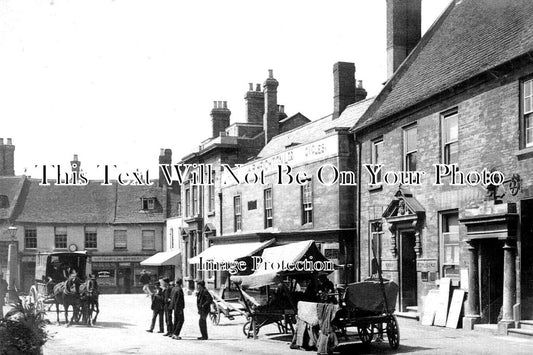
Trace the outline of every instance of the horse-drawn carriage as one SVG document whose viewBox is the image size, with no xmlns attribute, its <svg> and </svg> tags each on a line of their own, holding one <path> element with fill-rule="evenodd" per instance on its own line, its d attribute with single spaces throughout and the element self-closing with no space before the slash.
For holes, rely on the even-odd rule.
<svg viewBox="0 0 533 355">
<path fill-rule="evenodd" d="M 91 272 L 91 258 L 84 250 L 75 252 L 57 252 L 37 253 L 36 258 L 35 282 L 30 289 L 28 301 L 36 306 L 36 310 L 49 311 L 52 305 L 56 305 L 57 320 L 59 324 L 59 305 L 62 304 L 65 315 L 65 320 L 68 324 L 68 308 L 72 305 L 73 313 L 70 323 L 79 321 L 82 316 L 87 323 L 91 324 L 96 321 L 96 317 L 98 313 L 98 293 L 96 281 L 88 277 Z M 92 319 L 92 312 L 96 312 L 96 316 Z"/>
</svg>

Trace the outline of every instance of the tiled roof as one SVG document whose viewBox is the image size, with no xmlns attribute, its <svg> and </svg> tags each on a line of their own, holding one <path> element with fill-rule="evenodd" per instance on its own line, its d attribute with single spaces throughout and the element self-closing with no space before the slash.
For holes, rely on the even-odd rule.
<svg viewBox="0 0 533 355">
<path fill-rule="evenodd" d="M 373 104 L 354 128 L 358 130 L 387 118 L 490 69 L 496 67 L 533 50 L 533 0 L 463 0 L 452 2 L 444 13 L 426 33 L 419 44 L 384 87 Z"/>
<path fill-rule="evenodd" d="M 262 149 L 257 158 L 264 158 L 282 152 L 288 147 L 297 144 L 303 144 L 312 142 L 324 137 L 327 135 L 326 131 L 335 128 L 350 128 L 355 124 L 373 101 L 373 97 L 365 100 L 360 101 L 349 106 L 343 111 L 339 118 L 333 119 L 331 115 L 310 122 L 299 127 L 276 136 Z"/>
<path fill-rule="evenodd" d="M 57 185 L 43 186 L 39 185 L 40 180 L 32 179 L 29 182 L 29 190 L 27 194 L 22 212 L 17 219 L 17 223 L 67 223 L 71 224 L 82 223 L 91 223 L 100 224 L 113 222 L 114 214 L 115 186 L 102 186 L 100 182 L 91 182 L 85 186 L 55 186 Z"/>
<path fill-rule="evenodd" d="M 0 220 L 6 220 L 13 217 L 19 196 L 21 195 L 24 182 L 24 176 L 0 176 L 0 195 L 6 195 L 9 206 L 6 208 L 0 208 Z"/>
<path fill-rule="evenodd" d="M 151 186 L 117 186 L 117 191 L 116 210 L 114 223 L 164 223 L 166 214 L 165 197 L 164 199 L 163 189 L 157 186 L 157 181 Z M 153 210 L 142 210 L 141 198 L 155 198 L 155 205 Z"/>
<path fill-rule="evenodd" d="M 19 223 L 50 223 L 83 224 L 144 223 L 164 223 L 166 210 L 163 189 L 159 188 L 155 180 L 153 186 L 119 186 L 116 182 L 109 186 L 101 185 L 101 181 L 90 181 L 88 185 L 82 186 L 59 186 L 55 185 L 45 186 L 39 185 L 39 180 L 31 179 L 22 212 L 15 221 Z M 141 197 L 156 197 L 156 210 L 148 212 L 142 211 Z"/>
</svg>

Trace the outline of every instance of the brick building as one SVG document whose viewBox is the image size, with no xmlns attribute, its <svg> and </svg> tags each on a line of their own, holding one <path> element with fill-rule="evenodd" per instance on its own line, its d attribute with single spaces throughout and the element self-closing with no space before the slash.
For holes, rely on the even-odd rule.
<svg viewBox="0 0 533 355">
<path fill-rule="evenodd" d="M 231 113 L 225 101 L 215 101 L 211 113 L 212 128 L 211 137 L 200 144 L 198 148 L 181 160 L 180 164 L 190 164 L 211 165 L 213 171 L 212 178 L 213 183 L 209 186 L 194 183 L 189 179 L 190 174 L 181 188 L 181 212 L 185 227 L 179 229 L 182 237 L 182 268 L 185 283 L 191 292 L 195 287 L 195 281 L 205 280 L 211 288 L 220 284 L 220 280 L 216 280 L 215 274 L 200 272 L 195 264 L 187 262 L 210 246 L 209 239 L 221 234 L 223 229 L 221 216 L 223 204 L 220 199 L 221 170 L 222 164 L 234 165 L 244 163 L 258 154 L 265 145 L 269 141 L 279 133 L 309 122 L 307 118 L 300 113 L 290 116 L 285 113 L 284 106 L 277 103 L 277 88 L 279 84 L 270 69 L 268 78 L 264 82 L 262 91 L 260 83 L 255 86 L 250 82 L 249 89 L 245 95 L 245 122 L 237 122 L 230 125 L 230 117 Z M 197 169 L 191 168 L 190 172 L 199 173 Z"/>
<path fill-rule="evenodd" d="M 503 331 L 521 319 L 533 319 L 533 259 L 530 255 L 532 230 L 533 198 L 531 116 L 533 53 L 533 4 L 529 1 L 453 1 L 422 38 L 420 38 L 420 1 L 392 1 L 387 1 L 387 47 L 391 76 L 375 100 L 354 127 L 362 176 L 360 187 L 360 266 L 362 278 L 372 274 L 373 246 L 386 276 L 400 283 L 399 310 L 422 310 L 424 299 L 430 289 L 436 288 L 440 277 L 451 277 L 453 285 L 469 291 L 463 323 L 468 329 L 475 323 L 498 323 Z M 452 186 L 453 175 L 445 177 L 441 186 L 434 185 L 435 164 L 456 164 L 462 172 L 489 170 L 502 172 L 508 180 L 498 188 L 476 185 Z M 370 176 L 362 164 L 383 164 L 382 182 L 386 171 L 426 171 L 421 185 L 370 185 Z"/>
<path fill-rule="evenodd" d="M 102 181 L 90 181 L 86 186 L 56 185 L 51 181 L 49 186 L 41 185 L 40 180 L 23 177 L 17 177 L 18 205 L 18 212 L 9 222 L 17 227 L 20 266 L 18 287 L 26 293 L 35 280 L 35 268 L 36 254 L 40 252 L 87 250 L 92 257 L 92 270 L 99 275 L 99 282 L 105 292 L 129 292 L 140 289 L 139 275 L 142 268 L 149 269 L 155 277 L 159 274 L 172 274 L 174 268 L 140 266 L 140 262 L 163 250 L 165 225 L 166 218 L 172 215 L 172 201 L 177 201 L 177 195 L 165 186 L 159 186 L 157 179 L 152 186 L 132 185 L 123 186 L 114 181 L 109 185 L 102 185 Z M 78 168 L 81 164 L 75 156 L 73 161 Z"/>
</svg>

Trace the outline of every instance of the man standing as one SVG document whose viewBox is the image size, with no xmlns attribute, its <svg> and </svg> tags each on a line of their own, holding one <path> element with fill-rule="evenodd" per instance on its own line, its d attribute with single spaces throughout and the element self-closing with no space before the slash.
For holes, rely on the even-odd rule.
<svg viewBox="0 0 533 355">
<path fill-rule="evenodd" d="M 184 306 L 185 308 L 184 293 L 182 287 L 182 279 L 177 279 L 175 287 L 171 290 L 171 308 L 174 314 L 174 327 L 173 332 L 172 339 L 179 340 L 181 339 L 180 334 L 184 321 Z"/>
<path fill-rule="evenodd" d="M 170 279 L 167 277 L 162 280 L 163 282 L 164 307 L 165 320 L 167 331 L 163 336 L 171 336 L 173 330 L 172 311 L 170 307 L 171 299 L 171 293 L 173 288 L 170 283 Z"/>
<path fill-rule="evenodd" d="M 152 294 L 150 290 L 149 283 L 150 285 L 150 277 L 144 269 L 141 271 L 141 275 L 139 280 L 142 285 L 143 285 L 143 292 L 147 294 L 147 296 L 145 297 L 150 297 Z"/>
<path fill-rule="evenodd" d="M 164 301 L 163 290 L 159 287 L 159 283 L 156 283 L 156 292 L 150 296 L 152 296 L 152 302 L 151 307 L 153 314 L 150 329 L 146 332 L 152 332 L 155 326 L 156 318 L 159 317 L 159 333 L 164 333 L 164 319 L 163 321 L 164 313 Z"/>
<path fill-rule="evenodd" d="M 212 301 L 212 297 L 209 291 L 206 289 L 204 280 L 197 283 L 197 306 L 200 317 L 199 321 L 199 325 L 201 333 L 201 337 L 198 337 L 199 340 L 207 340 L 208 338 L 206 319 L 209 314 Z"/>
</svg>

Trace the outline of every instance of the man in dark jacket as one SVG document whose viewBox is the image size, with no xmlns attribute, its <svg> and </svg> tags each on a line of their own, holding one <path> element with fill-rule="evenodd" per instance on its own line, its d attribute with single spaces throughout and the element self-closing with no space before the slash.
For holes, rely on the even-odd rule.
<svg viewBox="0 0 533 355">
<path fill-rule="evenodd" d="M 151 308 L 153 312 L 152 320 L 150 329 L 146 332 L 152 332 L 155 326 L 156 318 L 159 317 L 159 333 L 164 333 L 164 319 L 163 321 L 164 313 L 164 299 L 163 290 L 160 288 L 158 283 L 156 283 L 156 291 L 152 295 L 152 303 Z"/>
<path fill-rule="evenodd" d="M 171 299 L 171 292 L 173 287 L 170 284 L 170 279 L 167 277 L 162 280 L 163 282 L 164 307 L 165 320 L 167 331 L 164 335 L 167 336 L 171 336 L 172 334 L 173 328 L 172 311 L 170 307 Z"/>
<path fill-rule="evenodd" d="M 171 309 L 173 310 L 174 318 L 174 327 L 173 332 L 172 339 L 181 340 L 180 334 L 184 321 L 184 306 L 185 308 L 184 293 L 182 287 L 182 279 L 177 279 L 175 287 L 171 290 Z"/>
<path fill-rule="evenodd" d="M 150 297 L 152 293 L 151 293 L 149 284 L 151 279 L 149 274 L 144 269 L 141 271 L 141 275 L 139 280 L 140 282 L 143 286 L 143 293 L 144 291 L 147 295 L 147 297 Z"/>
<path fill-rule="evenodd" d="M 197 283 L 197 304 L 198 312 L 200 316 L 199 323 L 200 330 L 202 336 L 197 338 L 200 340 L 207 340 L 208 338 L 206 319 L 210 312 L 211 305 L 212 301 L 212 297 L 208 290 L 206 289 L 204 280 Z"/>
</svg>

